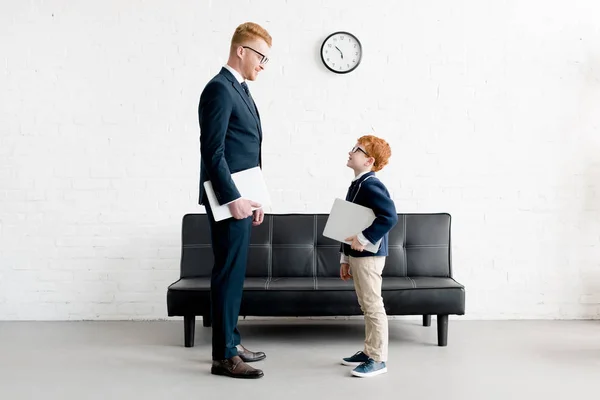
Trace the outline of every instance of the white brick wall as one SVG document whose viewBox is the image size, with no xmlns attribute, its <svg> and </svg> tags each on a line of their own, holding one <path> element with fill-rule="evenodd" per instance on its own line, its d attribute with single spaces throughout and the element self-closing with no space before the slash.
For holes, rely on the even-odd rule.
<svg viewBox="0 0 600 400">
<path fill-rule="evenodd" d="M 391 142 L 395 155 L 381 176 L 391 190 L 400 212 L 450 212 L 453 216 L 453 253 L 456 278 L 467 286 L 467 318 L 600 318 L 600 55 L 599 3 L 593 0 L 539 1 L 366 1 L 134 1 L 75 2 L 63 0 L 3 2 L 0 8 L 0 319 L 112 319 L 165 318 L 165 287 L 178 277 L 180 221 L 184 213 L 197 211 L 198 148 L 197 101 L 202 88 L 226 60 L 229 39 L 235 26 L 249 19 L 263 24 L 274 36 L 271 64 L 251 88 L 264 120 L 264 169 L 272 190 L 275 212 L 327 212 L 334 197 L 344 195 L 351 173 L 344 165 L 347 151 L 358 137 L 372 129 Z M 322 39 L 337 29 L 355 32 L 366 49 L 363 62 L 354 73 L 338 77 L 322 67 L 318 52 Z"/>
</svg>

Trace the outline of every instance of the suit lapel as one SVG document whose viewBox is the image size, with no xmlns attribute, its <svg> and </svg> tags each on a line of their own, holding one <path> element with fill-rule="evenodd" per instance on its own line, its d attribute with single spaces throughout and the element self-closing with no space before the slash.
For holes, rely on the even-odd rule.
<svg viewBox="0 0 600 400">
<path fill-rule="evenodd" d="M 251 97 L 250 102 L 252 105 L 254 111 L 257 118 L 258 123 L 259 135 L 262 142 L 262 128 L 261 124 L 260 115 L 258 111 L 258 109 L 253 99 Z M 242 97 L 245 99 L 249 98 L 248 97 L 245 93 L 241 93 Z M 242 85 L 237 85 L 240 86 Z"/>
<path fill-rule="evenodd" d="M 259 134 L 260 141 L 262 144 L 262 127 L 260 117 L 260 113 L 259 115 L 258 109 L 254 103 L 256 113 L 258 118 L 258 122 Z"/>
<path fill-rule="evenodd" d="M 262 132 L 260 122 L 260 118 L 259 118 L 257 109 L 253 102 L 245 93 L 240 83 L 235 78 L 227 69 L 223 67 L 220 73 L 227 77 L 227 78 L 232 84 L 234 88 L 245 103 L 258 124 L 260 135 L 262 138 Z"/>
<path fill-rule="evenodd" d="M 347 200 L 353 202 L 355 199 L 360 189 L 363 182 L 369 179 L 376 174 L 373 172 L 368 172 L 352 183 L 349 191 Z"/>
</svg>

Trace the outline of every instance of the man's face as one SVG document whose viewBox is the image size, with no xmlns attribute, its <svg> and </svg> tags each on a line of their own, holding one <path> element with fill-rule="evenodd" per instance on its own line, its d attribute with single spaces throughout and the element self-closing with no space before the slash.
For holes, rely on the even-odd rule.
<svg viewBox="0 0 600 400">
<path fill-rule="evenodd" d="M 241 46 L 242 72 L 243 78 L 247 80 L 254 81 L 260 72 L 264 69 L 269 57 L 270 48 L 264 40 L 260 39 L 256 39 L 251 41 L 250 41 Z"/>
</svg>

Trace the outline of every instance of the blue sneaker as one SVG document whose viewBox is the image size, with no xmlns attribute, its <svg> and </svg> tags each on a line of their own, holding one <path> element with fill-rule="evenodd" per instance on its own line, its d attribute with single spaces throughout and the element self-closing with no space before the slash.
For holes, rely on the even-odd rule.
<svg viewBox="0 0 600 400">
<path fill-rule="evenodd" d="M 379 375 L 387 372 L 387 368 L 385 362 L 377 362 L 370 358 L 367 361 L 361 364 L 352 371 L 352 375 L 359 377 L 371 377 Z"/>
<path fill-rule="evenodd" d="M 342 359 L 342 364 L 348 366 L 357 366 L 369 360 L 369 358 L 364 352 L 360 351 L 351 356 L 352 357 L 347 357 Z"/>
</svg>

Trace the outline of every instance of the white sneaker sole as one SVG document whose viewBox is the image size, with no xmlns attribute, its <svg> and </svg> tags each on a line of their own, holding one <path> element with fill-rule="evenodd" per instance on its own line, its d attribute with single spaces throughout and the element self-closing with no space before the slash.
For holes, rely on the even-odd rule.
<svg viewBox="0 0 600 400">
<path fill-rule="evenodd" d="M 350 362 L 343 360 L 342 360 L 341 364 L 347 366 L 357 366 L 363 363 L 361 362 Z"/>
<path fill-rule="evenodd" d="M 367 378 L 376 376 L 382 374 L 387 373 L 387 367 L 384 368 L 370 373 L 362 373 L 354 371 L 351 372 L 353 376 L 355 376 L 363 378 Z"/>
</svg>

